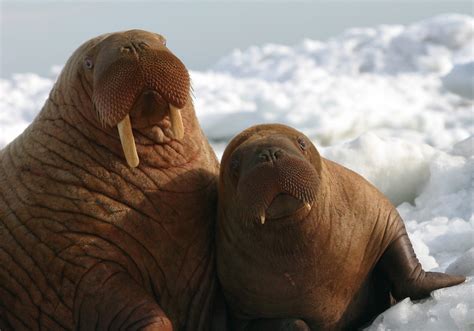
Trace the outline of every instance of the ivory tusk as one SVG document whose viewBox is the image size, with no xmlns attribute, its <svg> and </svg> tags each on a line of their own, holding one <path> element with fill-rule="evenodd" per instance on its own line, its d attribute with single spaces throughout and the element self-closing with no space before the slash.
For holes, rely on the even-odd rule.
<svg viewBox="0 0 474 331">
<path fill-rule="evenodd" d="M 169 105 L 170 111 L 170 116 L 171 128 L 173 135 L 175 139 L 180 140 L 184 137 L 184 130 L 183 123 L 180 111 L 181 110 L 171 104 Z"/>
<path fill-rule="evenodd" d="M 125 158 L 129 166 L 133 168 L 137 167 L 139 163 L 139 160 L 133 135 L 132 128 L 129 115 L 126 115 L 122 121 L 117 124 L 117 126 Z"/>
</svg>

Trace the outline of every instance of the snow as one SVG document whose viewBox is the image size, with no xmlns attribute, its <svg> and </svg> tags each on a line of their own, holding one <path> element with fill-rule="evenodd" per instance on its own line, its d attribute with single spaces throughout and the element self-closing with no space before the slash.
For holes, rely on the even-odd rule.
<svg viewBox="0 0 474 331">
<path fill-rule="evenodd" d="M 451 92 L 459 95 L 462 97 L 469 99 L 474 99 L 474 60 L 469 62 L 455 65 L 452 69 L 446 76 L 442 77 L 442 81 L 444 88 Z"/>
<path fill-rule="evenodd" d="M 366 331 L 424 330 L 435 331 L 444 331 L 459 330 L 468 331 L 473 330 L 474 324 L 474 296 L 472 295 L 474 291 L 473 279 L 469 278 L 468 282 L 452 288 L 436 290 L 432 294 L 432 298 L 423 300 L 416 303 L 407 298 L 397 304 L 377 317 L 373 323 Z M 465 298 L 461 303 L 459 297 Z"/>
<path fill-rule="evenodd" d="M 342 140 L 354 139 L 366 131 L 371 131 L 382 136 L 395 136 L 426 143 L 439 148 L 446 148 L 463 139 L 467 138 L 473 130 L 472 103 L 459 95 L 449 92 L 442 79 L 455 65 L 468 62 L 474 58 L 474 21 L 472 17 L 456 15 L 442 15 L 407 27 L 399 26 L 384 26 L 352 29 L 325 42 L 306 40 L 294 46 L 268 45 L 235 51 L 221 60 L 209 72 L 192 72 L 197 109 L 204 129 L 211 139 L 226 140 L 251 124 L 262 122 L 280 122 L 296 127 L 310 136 L 321 145 L 330 145 Z M 473 84 L 467 79 L 452 79 L 466 91 Z"/>
<path fill-rule="evenodd" d="M 360 173 L 387 195 L 397 207 L 404 220 L 418 258 L 426 270 L 443 271 L 471 277 L 462 285 L 433 292 L 431 298 L 419 301 L 404 300 L 377 317 L 368 330 L 474 330 L 474 179 L 474 125 L 473 102 L 474 52 L 474 17 L 459 15 L 441 15 L 407 26 L 384 26 L 351 29 L 327 41 L 305 40 L 293 46 L 268 44 L 234 51 L 206 72 L 191 71 L 198 118 L 219 157 L 230 138 L 249 125 L 266 122 L 284 123 L 303 131 L 313 140 L 323 155 Z M 46 99 L 59 71 L 56 66 L 49 77 L 41 77 L 33 73 L 17 74 L 0 80 L 0 147 L 5 146 L 30 123 Z"/>
</svg>

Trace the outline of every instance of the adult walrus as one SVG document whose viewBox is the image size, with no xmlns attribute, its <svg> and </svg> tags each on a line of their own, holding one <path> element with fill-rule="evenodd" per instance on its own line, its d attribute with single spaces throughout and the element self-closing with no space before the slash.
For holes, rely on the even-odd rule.
<svg viewBox="0 0 474 331">
<path fill-rule="evenodd" d="M 402 220 L 394 207 L 378 190 L 357 174 L 320 156 L 308 138 L 298 131 L 283 125 L 261 125 L 247 129 L 233 139 L 226 149 L 222 158 L 218 192 L 217 266 L 218 274 L 232 318 L 231 326 L 235 330 L 327 330 L 350 329 L 360 326 L 388 307 L 391 301 L 390 294 L 397 300 L 407 297 L 418 299 L 428 296 L 432 290 L 461 283 L 465 278 L 438 273 L 425 272 L 416 258 Z"/>
<path fill-rule="evenodd" d="M 0 330 L 69 329 L 100 329 L 207 330 L 216 281 L 213 257 L 213 236 L 218 165 L 216 158 L 198 124 L 190 95 L 190 79 L 185 66 L 166 46 L 162 36 L 141 29 L 103 35 L 86 42 L 75 51 L 65 66 L 41 112 L 24 133 L 0 152 Z"/>
</svg>

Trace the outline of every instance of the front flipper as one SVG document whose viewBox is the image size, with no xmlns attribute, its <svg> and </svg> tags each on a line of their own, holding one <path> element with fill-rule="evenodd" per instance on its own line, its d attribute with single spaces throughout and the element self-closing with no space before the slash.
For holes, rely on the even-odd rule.
<svg viewBox="0 0 474 331">
<path fill-rule="evenodd" d="M 288 318 L 286 319 L 261 319 L 246 321 L 238 320 L 240 321 L 233 321 L 231 330 L 234 331 L 311 331 L 308 325 L 301 319 Z"/>
<path fill-rule="evenodd" d="M 101 262 L 88 271 L 81 281 L 77 289 L 74 306 L 75 330 L 141 330 L 172 331 L 172 324 L 156 301 L 137 283 L 132 279 L 126 271 L 112 264 Z"/>
<path fill-rule="evenodd" d="M 401 219 L 398 219 L 401 225 L 395 240 L 389 245 L 379 261 L 379 265 L 381 269 L 388 278 L 391 286 L 391 292 L 394 299 L 398 301 L 408 297 L 412 299 L 421 299 L 429 296 L 433 290 L 456 285 L 465 281 L 465 277 L 451 275 L 435 272 L 425 272 L 422 267 L 417 258 L 407 234 L 405 228 Z"/>
</svg>

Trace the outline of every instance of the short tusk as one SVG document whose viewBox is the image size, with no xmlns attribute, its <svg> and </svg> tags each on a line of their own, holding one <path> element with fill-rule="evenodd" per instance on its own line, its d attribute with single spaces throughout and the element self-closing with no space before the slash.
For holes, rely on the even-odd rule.
<svg viewBox="0 0 474 331">
<path fill-rule="evenodd" d="M 305 202 L 305 206 L 308 211 L 310 211 L 312 207 L 311 206 L 308 202 Z"/>
<path fill-rule="evenodd" d="M 169 105 L 170 111 L 170 116 L 171 128 L 173 135 L 175 139 L 180 140 L 184 137 L 184 130 L 183 123 L 180 111 L 181 110 L 171 104 Z"/>
<path fill-rule="evenodd" d="M 129 166 L 133 168 L 137 167 L 139 163 L 139 160 L 133 135 L 132 128 L 129 115 L 126 115 L 122 121 L 117 124 L 117 126 L 122 146 L 126 160 Z"/>
<path fill-rule="evenodd" d="M 265 222 L 265 215 L 261 215 L 260 218 L 260 219 L 262 226 Z"/>
</svg>

